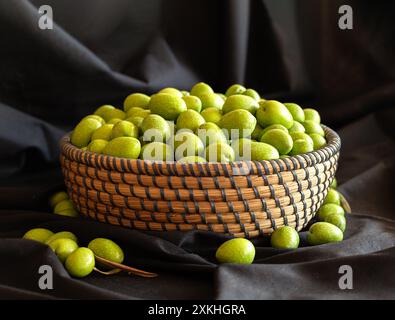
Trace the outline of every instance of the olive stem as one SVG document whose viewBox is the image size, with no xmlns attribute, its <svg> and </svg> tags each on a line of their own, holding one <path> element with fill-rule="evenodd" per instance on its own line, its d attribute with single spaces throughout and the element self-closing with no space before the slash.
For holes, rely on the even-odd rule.
<svg viewBox="0 0 395 320">
<path fill-rule="evenodd" d="M 128 272 L 129 274 L 133 274 L 139 276 L 149 278 L 157 277 L 158 275 L 159 274 L 149 272 L 135 268 L 118 263 L 105 259 L 96 255 L 95 256 L 96 261 L 104 265 L 108 266 Z"/>
<path fill-rule="evenodd" d="M 109 271 L 103 271 L 95 267 L 94 270 L 95 271 L 101 274 L 106 275 L 111 275 L 116 274 L 122 271 L 123 270 L 116 268 L 118 269 L 113 269 Z"/>
</svg>

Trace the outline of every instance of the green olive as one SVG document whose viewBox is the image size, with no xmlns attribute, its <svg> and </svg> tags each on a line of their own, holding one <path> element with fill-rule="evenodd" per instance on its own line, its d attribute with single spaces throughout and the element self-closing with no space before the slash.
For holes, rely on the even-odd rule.
<svg viewBox="0 0 395 320">
<path fill-rule="evenodd" d="M 55 207 L 54 209 L 54 213 L 60 215 L 76 217 L 78 216 L 78 212 L 75 209 L 73 204 L 71 200 L 67 199 L 67 200 L 60 201 Z"/>
<path fill-rule="evenodd" d="M 64 200 L 70 199 L 69 198 L 68 194 L 64 191 L 60 191 L 52 195 L 49 201 L 51 208 L 53 208 L 60 202 Z"/>
<path fill-rule="evenodd" d="M 59 238 L 49 242 L 49 246 L 55 253 L 58 257 L 62 263 L 64 263 L 69 255 L 75 251 L 78 247 L 77 243 L 73 240 L 66 238 Z"/>
<path fill-rule="evenodd" d="M 271 244 L 273 248 L 288 249 L 293 249 L 298 248 L 300 239 L 299 240 L 299 235 L 297 231 L 293 228 L 288 226 L 284 226 L 275 230 L 271 235 Z"/>
<path fill-rule="evenodd" d="M 92 250 L 94 254 L 105 259 L 118 263 L 122 263 L 124 259 L 124 254 L 122 250 L 116 243 L 111 240 L 103 238 L 97 238 L 93 240 L 88 244 L 88 248 Z"/>
<path fill-rule="evenodd" d="M 321 221 L 325 221 L 326 217 L 330 215 L 331 214 L 339 214 L 344 216 L 345 212 L 343 208 L 339 205 L 332 203 L 327 203 L 320 207 L 320 208 L 318 211 L 318 220 Z"/>
<path fill-rule="evenodd" d="M 89 248 L 81 247 L 70 254 L 66 259 L 65 266 L 70 275 L 74 277 L 84 277 L 90 274 L 93 270 L 95 266 L 95 260 L 94 253 Z"/>
<path fill-rule="evenodd" d="M 339 205 L 340 205 L 340 197 L 339 193 L 335 190 L 331 188 L 330 188 L 326 197 L 324 201 L 324 204 L 333 203 Z"/>
<path fill-rule="evenodd" d="M 53 234 L 53 232 L 47 229 L 43 228 L 36 228 L 30 230 L 24 234 L 23 239 L 27 239 L 37 241 L 43 243 L 45 243 L 49 237 L 50 238 Z"/>
<path fill-rule="evenodd" d="M 329 215 L 325 218 L 325 222 L 327 222 L 332 224 L 336 226 L 343 232 L 345 231 L 346 227 L 346 220 L 344 216 L 340 214 L 339 214 L 334 213 Z"/>
<path fill-rule="evenodd" d="M 324 222 L 318 222 L 313 224 L 310 228 L 307 236 L 307 240 L 310 245 L 318 245 L 333 242 L 343 241 L 343 232 L 336 226 L 330 223 Z"/>
<path fill-rule="evenodd" d="M 76 242 L 78 242 L 78 240 L 76 236 L 71 232 L 67 231 L 64 231 L 56 233 L 51 236 L 46 240 L 46 244 L 48 244 L 52 241 L 58 239 L 70 239 Z"/>
<path fill-rule="evenodd" d="M 330 186 L 331 188 L 336 189 L 337 189 L 338 184 L 337 181 L 336 177 L 334 177 Z"/>
</svg>

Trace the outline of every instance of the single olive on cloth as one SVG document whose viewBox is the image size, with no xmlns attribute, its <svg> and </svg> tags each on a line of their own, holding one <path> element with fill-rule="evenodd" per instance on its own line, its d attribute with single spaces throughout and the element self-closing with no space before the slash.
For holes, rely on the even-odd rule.
<svg viewBox="0 0 395 320">
<path fill-rule="evenodd" d="M 255 248 L 252 242 L 247 239 L 241 238 L 235 238 L 225 242 L 217 249 L 216 254 L 216 258 L 219 263 L 229 263 L 246 264 L 250 264 L 254 261 L 255 255 Z"/>
<path fill-rule="evenodd" d="M 36 228 L 28 231 L 24 234 L 23 239 L 27 239 L 37 241 L 43 243 L 45 243 L 54 233 L 51 231 L 47 229 L 43 228 Z"/>
<path fill-rule="evenodd" d="M 95 259 L 93 251 L 90 248 L 80 247 L 70 254 L 65 261 L 65 265 L 66 269 L 71 276 L 81 278 L 86 276 L 90 274 L 93 270 L 95 266 Z"/>
<path fill-rule="evenodd" d="M 324 222 L 315 222 L 310 228 L 307 236 L 307 240 L 310 245 L 319 245 L 334 242 L 338 242 L 343 240 L 343 232 L 336 226 L 330 223 Z"/>
<path fill-rule="evenodd" d="M 124 259 L 124 254 L 122 249 L 113 241 L 109 239 L 103 238 L 95 238 L 97 239 L 94 239 L 88 244 L 88 248 L 92 250 L 94 254 L 102 258 L 118 263 L 122 263 Z"/>
<path fill-rule="evenodd" d="M 274 231 L 271 235 L 271 243 L 272 247 L 276 248 L 285 249 L 293 249 L 298 248 L 299 244 L 300 241 L 298 232 L 293 228 L 288 226 L 284 226 L 274 230 Z"/>
</svg>

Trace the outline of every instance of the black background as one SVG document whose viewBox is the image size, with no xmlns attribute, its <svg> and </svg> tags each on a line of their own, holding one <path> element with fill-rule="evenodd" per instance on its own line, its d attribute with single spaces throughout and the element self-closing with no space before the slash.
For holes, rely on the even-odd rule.
<svg viewBox="0 0 395 320">
<path fill-rule="evenodd" d="M 395 227 L 393 201 L 395 182 L 394 121 L 395 81 L 395 44 L 393 40 L 395 4 L 388 1 L 347 1 L 354 11 L 354 30 L 338 29 L 338 9 L 343 1 L 209 0 L 192 1 L 82 0 L 0 1 L 0 239 L 0 298 L 74 298 L 97 299 L 113 298 L 178 299 L 395 299 Z M 325 123 L 339 131 L 343 142 L 338 174 L 340 188 L 351 204 L 354 213 L 348 217 L 348 226 L 343 243 L 305 247 L 302 233 L 302 248 L 295 251 L 276 250 L 268 247 L 268 239 L 255 240 L 257 251 L 255 263 L 251 266 L 229 265 L 217 266 L 214 259 L 215 249 L 227 237 L 202 232 L 170 233 L 140 232 L 79 219 L 65 218 L 51 214 L 47 204 L 48 196 L 63 185 L 58 163 L 58 140 L 83 116 L 105 103 L 120 106 L 125 96 L 136 91 L 151 93 L 168 86 L 188 90 L 197 81 L 209 82 L 217 91 L 224 91 L 231 83 L 242 83 L 259 91 L 263 97 L 297 102 L 318 109 Z M 68 230 L 75 232 L 83 244 L 98 236 L 112 238 L 125 249 L 127 264 L 158 272 L 160 276 L 155 279 L 145 279 L 122 275 L 107 277 L 92 275 L 81 281 L 70 278 L 54 254 L 44 245 L 19 239 L 28 229 L 41 226 L 55 231 Z M 49 263 L 54 269 L 54 291 L 41 291 L 38 287 L 38 266 Z M 37 8 L 42 4 L 51 4 L 54 14 L 55 30 L 39 30 Z M 340 290 L 338 286 L 340 265 L 351 265 L 354 272 L 354 290 Z"/>
</svg>

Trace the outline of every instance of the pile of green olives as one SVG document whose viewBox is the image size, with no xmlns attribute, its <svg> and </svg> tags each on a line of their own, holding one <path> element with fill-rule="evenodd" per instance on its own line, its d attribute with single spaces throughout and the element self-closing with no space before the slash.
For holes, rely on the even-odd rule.
<svg viewBox="0 0 395 320">
<path fill-rule="evenodd" d="M 265 100 L 256 90 L 237 84 L 230 86 L 225 93 L 216 93 L 210 85 L 199 81 L 188 92 L 168 87 L 150 96 L 142 93 L 133 93 L 127 96 L 123 104 L 123 108 L 117 108 L 111 105 L 102 105 L 91 114 L 84 117 L 74 129 L 71 135 L 71 143 L 77 147 L 91 152 L 124 158 L 162 161 L 201 162 L 227 162 L 239 160 L 270 160 L 310 152 L 324 147 L 327 143 L 321 123 L 321 117 L 317 110 L 310 108 L 303 108 L 295 103 L 284 103 L 274 100 Z M 240 150 L 241 145 L 246 149 Z"/>
</svg>

